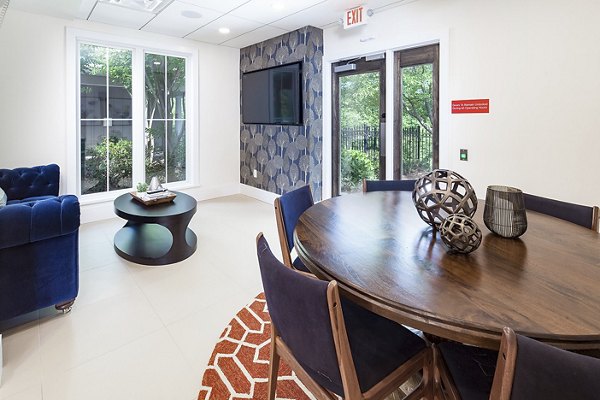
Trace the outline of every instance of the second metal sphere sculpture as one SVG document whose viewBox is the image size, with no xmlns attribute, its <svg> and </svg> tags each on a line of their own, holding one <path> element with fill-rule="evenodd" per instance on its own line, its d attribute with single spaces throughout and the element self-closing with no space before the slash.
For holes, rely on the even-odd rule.
<svg viewBox="0 0 600 400">
<path fill-rule="evenodd" d="M 469 216 L 462 214 L 454 214 L 447 217 L 441 225 L 440 234 L 442 241 L 450 250 L 462 253 L 469 253 L 477 249 L 481 243 L 482 239 L 482 233 L 477 225 Z"/>
<path fill-rule="evenodd" d="M 412 196 L 415 206 L 420 217 L 427 223 L 438 230 L 442 223 L 449 215 L 459 213 L 472 217 L 475 213 L 477 208 L 477 198 L 474 190 L 470 183 L 463 177 L 454 171 L 442 169 L 436 169 L 425 175 L 416 181 Z"/>
</svg>

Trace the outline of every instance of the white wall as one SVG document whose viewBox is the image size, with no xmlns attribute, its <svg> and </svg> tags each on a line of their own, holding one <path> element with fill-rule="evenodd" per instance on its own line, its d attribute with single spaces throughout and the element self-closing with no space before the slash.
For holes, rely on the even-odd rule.
<svg viewBox="0 0 600 400">
<path fill-rule="evenodd" d="M 76 171 L 68 171 L 67 146 L 69 122 L 66 117 L 67 101 L 75 101 L 75 95 L 66 93 L 67 82 L 66 71 L 66 28 L 71 27 L 151 40 L 161 47 L 174 48 L 181 46 L 197 48 L 199 55 L 199 127 L 200 137 L 198 141 L 199 169 L 196 174 L 200 178 L 188 192 L 200 199 L 239 192 L 239 50 L 108 26 L 84 21 L 71 21 L 22 12 L 10 8 L 0 30 L 0 168 L 8 168 L 46 164 L 54 162 L 61 166 L 61 188 L 64 193 L 68 180 L 76 179 Z M 112 202 L 105 205 L 82 206 L 82 220 L 86 221 L 112 216 Z"/>
<path fill-rule="evenodd" d="M 330 62 L 354 56 L 436 41 L 440 42 L 440 167 L 456 170 L 470 180 L 480 198 L 484 198 L 487 184 L 504 184 L 518 187 L 528 192 L 573 202 L 600 204 L 600 185 L 594 183 L 600 145 L 600 51 L 600 25 L 597 21 L 600 11 L 600 2 L 593 0 L 564 1 L 525 0 L 486 1 L 476 0 L 419 0 L 374 15 L 365 26 L 345 31 L 338 27 L 324 30 L 324 62 Z M 490 98 L 490 114 L 450 114 L 451 99 Z M 324 129 L 330 128 L 330 96 L 327 92 Z M 469 148 L 469 162 L 459 162 L 459 148 Z M 360 38 L 375 38 L 361 44 Z M 330 165 L 330 160 L 324 160 L 324 166 Z M 388 121 L 393 113 L 388 108 Z"/>
</svg>

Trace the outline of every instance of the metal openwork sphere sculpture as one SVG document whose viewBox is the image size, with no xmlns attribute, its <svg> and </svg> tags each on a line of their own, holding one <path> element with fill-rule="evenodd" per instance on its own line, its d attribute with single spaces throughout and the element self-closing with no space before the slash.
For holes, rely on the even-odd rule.
<svg viewBox="0 0 600 400">
<path fill-rule="evenodd" d="M 416 181 L 412 196 L 415 206 L 420 217 L 427 223 L 437 230 L 448 215 L 460 213 L 471 217 L 475 214 L 477 207 L 477 198 L 474 190 L 470 183 L 463 177 L 454 171 L 442 169 L 436 169 L 425 175 Z"/>
<path fill-rule="evenodd" d="M 447 217 L 441 225 L 440 230 L 440 234 L 442 241 L 450 250 L 462 253 L 469 253 L 477 249 L 481 243 L 482 239 L 482 233 L 477 225 L 469 216 L 462 214 L 454 214 Z"/>
</svg>

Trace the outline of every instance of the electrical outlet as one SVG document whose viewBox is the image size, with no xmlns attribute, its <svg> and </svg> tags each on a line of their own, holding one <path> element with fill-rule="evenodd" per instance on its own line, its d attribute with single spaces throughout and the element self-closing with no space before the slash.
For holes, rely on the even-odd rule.
<svg viewBox="0 0 600 400">
<path fill-rule="evenodd" d="M 253 177 L 256 178 L 257 178 L 258 172 L 255 168 L 253 171 Z"/>
<path fill-rule="evenodd" d="M 460 156 L 459 156 L 461 161 L 468 161 L 468 149 L 460 149 Z"/>
</svg>

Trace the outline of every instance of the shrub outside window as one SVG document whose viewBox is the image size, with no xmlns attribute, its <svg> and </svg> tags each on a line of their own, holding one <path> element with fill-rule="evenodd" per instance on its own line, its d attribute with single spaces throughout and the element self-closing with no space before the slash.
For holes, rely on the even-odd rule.
<svg viewBox="0 0 600 400">
<path fill-rule="evenodd" d="M 141 48 L 121 48 L 94 43 L 79 42 L 79 116 L 78 120 L 80 147 L 80 194 L 85 195 L 134 188 L 138 182 L 149 182 L 155 175 L 162 183 L 183 182 L 188 179 L 186 150 L 188 138 L 186 134 L 186 57 L 148 52 Z M 144 110 L 136 110 L 135 103 L 143 100 Z M 136 80 L 144 85 L 135 86 Z M 135 59 L 144 60 L 136 64 Z M 144 127 L 136 130 L 135 126 Z"/>
</svg>

